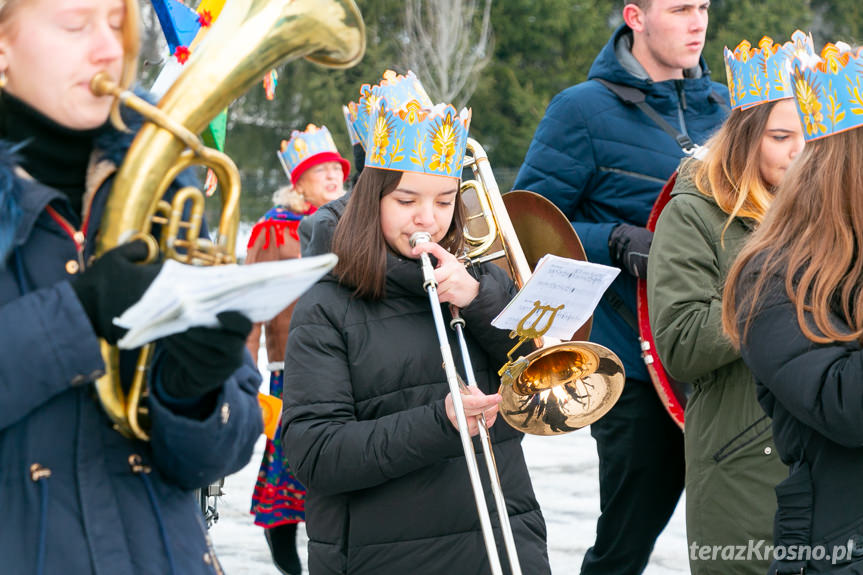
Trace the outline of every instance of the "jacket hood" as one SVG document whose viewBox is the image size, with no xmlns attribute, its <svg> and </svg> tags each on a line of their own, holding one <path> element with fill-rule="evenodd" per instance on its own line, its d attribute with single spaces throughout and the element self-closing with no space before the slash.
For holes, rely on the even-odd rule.
<svg viewBox="0 0 863 575">
<path fill-rule="evenodd" d="M 632 30 L 624 24 L 617 29 L 595 59 L 588 73 L 588 80 L 597 78 L 620 84 L 631 86 L 646 91 L 651 91 L 657 82 L 652 81 L 637 60 L 631 55 L 632 35 Z M 710 72 L 702 55 L 698 67 L 691 70 L 686 71 L 684 80 L 688 86 L 709 88 L 711 83 L 710 78 Z"/>
<path fill-rule="evenodd" d="M 701 163 L 700 160 L 693 158 L 683 158 L 677 170 L 677 179 L 671 193 L 671 197 L 682 195 L 690 195 L 706 199 L 715 203 L 712 197 L 707 196 L 699 191 L 695 185 L 693 177 L 696 170 Z"/>
</svg>

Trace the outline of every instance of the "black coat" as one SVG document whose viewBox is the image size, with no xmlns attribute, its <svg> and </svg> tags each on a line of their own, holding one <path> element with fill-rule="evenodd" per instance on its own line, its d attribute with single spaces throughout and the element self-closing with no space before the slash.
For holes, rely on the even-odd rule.
<svg viewBox="0 0 863 575">
<path fill-rule="evenodd" d="M 805 564 L 807 573 L 863 574 L 863 414 L 863 349 L 858 342 L 817 344 L 807 339 L 799 327 L 794 306 L 784 289 L 784 279 L 774 275 L 767 281 L 765 294 L 759 301 L 740 352 L 756 379 L 759 403 L 772 418 L 775 442 L 782 460 L 791 467 L 791 475 L 776 487 L 778 508 L 774 531 L 774 545 L 810 545 L 813 557 L 824 553 L 829 557 L 821 560 L 785 561 L 781 566 L 797 570 Z M 742 293 L 750 293 L 755 282 L 757 263 L 746 267 L 738 287 Z M 833 321 L 840 326 L 842 321 L 834 315 Z"/>
<path fill-rule="evenodd" d="M 448 389 L 428 298 L 417 262 L 389 256 L 385 300 L 373 301 L 352 298 L 350 291 L 329 275 L 300 299 L 293 316 L 285 368 L 283 439 L 287 457 L 298 479 L 308 488 L 307 521 L 310 574 L 438 575 L 452 570 L 461 574 L 487 573 L 489 568 L 459 436 L 445 415 L 444 402 Z M 499 419 L 490 432 L 523 572 L 533 574 L 549 573 L 545 524 L 533 492 L 520 444 L 522 435 Z M 496 266 L 487 266 L 480 277 L 480 295 L 462 311 L 467 324 L 467 339 L 478 384 L 486 393 L 498 390 L 497 373 L 511 344 L 507 332 L 490 326 L 490 322 L 516 292 L 510 280 Z M 450 342 L 459 372 L 463 371 L 457 343 L 451 333 Z M 485 491 L 490 509 L 494 509 L 488 484 Z M 448 305 L 443 307 L 445 321 L 449 321 Z"/>
</svg>

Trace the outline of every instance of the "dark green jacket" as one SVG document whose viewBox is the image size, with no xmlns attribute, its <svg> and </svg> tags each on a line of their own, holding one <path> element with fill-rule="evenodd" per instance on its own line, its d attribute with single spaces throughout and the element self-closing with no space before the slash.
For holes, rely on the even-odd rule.
<svg viewBox="0 0 863 575">
<path fill-rule="evenodd" d="M 667 372 L 677 379 L 693 383 L 694 390 L 685 410 L 686 491 L 688 552 L 692 574 L 765 573 L 770 562 L 764 557 L 764 545 L 772 545 L 772 527 L 776 506 L 774 486 L 787 475 L 787 469 L 780 461 L 774 445 L 770 421 L 758 403 L 752 375 L 723 332 L 721 321 L 721 301 L 724 279 L 752 229 L 753 221 L 735 218 L 724 233 L 724 245 L 721 240 L 727 216 L 711 198 L 700 193 L 684 168 L 672 193 L 672 197 L 659 218 L 648 261 L 648 295 L 650 319 L 658 352 Z M 698 554 L 704 545 L 746 546 L 750 559 L 742 562 L 736 561 L 737 552 L 724 551 L 713 560 Z M 749 554 L 750 540 L 764 543 Z"/>
</svg>

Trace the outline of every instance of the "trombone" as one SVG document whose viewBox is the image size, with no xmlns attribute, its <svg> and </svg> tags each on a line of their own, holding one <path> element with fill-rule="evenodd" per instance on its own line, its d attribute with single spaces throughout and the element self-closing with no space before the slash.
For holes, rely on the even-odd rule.
<svg viewBox="0 0 863 575">
<path fill-rule="evenodd" d="M 542 336 L 545 330 L 525 328 L 514 331 L 510 336 L 518 340 L 509 355 L 509 360 L 497 374 L 502 376 L 500 414 L 509 425 L 525 433 L 537 435 L 556 435 L 573 431 L 593 423 L 611 409 L 622 393 L 625 377 L 622 363 L 612 351 L 598 344 L 586 341 L 590 330 L 590 321 L 575 333 L 572 341 L 562 341 Z M 462 197 L 471 192 L 475 194 L 475 214 L 470 208 L 465 239 L 470 248 L 467 254 L 468 265 L 478 262 L 499 260 L 505 256 L 507 270 L 520 289 L 529 278 L 539 259 L 549 253 L 573 259 L 587 260 L 582 245 L 570 222 L 556 206 L 538 194 L 526 191 L 514 191 L 501 196 L 485 151 L 478 142 L 468 137 L 464 167 L 472 169 L 475 179 L 462 183 Z M 512 355 L 527 339 L 533 339 L 537 349 L 526 356 L 513 359 Z M 485 225 L 486 233 L 473 236 L 471 225 L 479 222 Z M 490 252 L 498 244 L 503 248 L 496 252 Z"/>
<path fill-rule="evenodd" d="M 476 455 L 468 430 L 461 394 L 468 388 L 457 374 L 442 315 L 433 266 L 427 253 L 421 253 L 423 288 L 427 291 L 443 359 L 443 363 L 457 421 L 459 433 L 468 469 L 469 476 L 480 520 L 482 533 L 493 575 L 502 575 L 502 569 L 492 529 L 489 513 L 481 483 Z M 515 544 L 484 414 L 477 416 L 479 433 L 497 512 L 512 575 L 521 575 Z M 457 313 L 456 307 L 452 306 L 453 318 L 451 325 L 456 330 L 469 386 L 476 384 L 462 328 L 464 321 Z M 410 236 L 410 246 L 431 242 L 430 233 L 416 232 Z"/>
<path fill-rule="evenodd" d="M 508 354 L 509 360 L 497 374 L 502 377 L 500 414 L 509 425 L 522 432 L 538 435 L 556 435 L 584 427 L 603 416 L 620 397 L 625 379 L 622 363 L 612 351 L 600 345 L 585 341 L 562 341 L 542 337 L 551 324 L 536 329 L 539 319 L 524 328 L 530 319 L 529 313 L 510 335 L 518 341 Z M 480 212 L 469 216 L 464 236 L 469 247 L 467 265 L 506 258 L 507 269 L 519 289 L 529 279 L 537 261 L 548 253 L 582 260 L 586 259 L 581 243 L 566 217 L 548 200 L 530 192 L 512 192 L 502 199 L 483 147 L 469 137 L 464 167 L 471 167 L 476 178 L 461 184 L 461 196 L 473 191 Z M 468 388 L 457 374 L 442 315 L 433 268 L 427 253 L 421 253 L 423 287 L 428 294 L 449 387 L 492 574 L 503 575 L 478 469 L 477 458 L 469 435 L 461 395 Z M 480 439 L 512 575 L 522 575 L 502 488 L 484 415 L 477 416 Z M 456 331 L 468 384 L 477 385 L 463 332 L 464 321 L 452 305 L 452 328 Z M 512 354 L 528 339 L 534 339 L 537 348 L 525 357 L 512 358 Z M 429 233 L 417 232 L 410 236 L 411 247 L 431 241 Z M 472 220 L 481 220 L 487 228 L 486 234 L 474 236 L 470 228 Z M 580 339 L 589 336 L 589 322 L 574 335 Z M 521 247 L 522 237 L 528 245 L 530 257 Z M 520 215 L 518 221 L 511 220 L 507 211 Z M 498 244 L 502 250 L 489 253 Z"/>
</svg>

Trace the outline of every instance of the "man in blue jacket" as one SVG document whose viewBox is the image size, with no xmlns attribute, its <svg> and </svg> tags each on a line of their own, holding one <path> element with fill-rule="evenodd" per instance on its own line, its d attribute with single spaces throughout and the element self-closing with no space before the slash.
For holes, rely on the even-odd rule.
<svg viewBox="0 0 863 575">
<path fill-rule="evenodd" d="M 623 362 L 628 377 L 622 396 L 613 409 L 590 427 L 599 453 L 601 511 L 595 543 L 587 552 L 582 565 L 582 574 L 626 574 L 643 572 L 656 539 L 673 512 L 683 487 L 684 463 L 682 435 L 655 395 L 641 357 L 635 318 L 636 279 L 644 276 L 652 234 L 644 227 L 659 191 L 693 144 L 701 144 L 722 123 L 727 111 L 725 86 L 712 82 L 701 55 L 708 21 L 709 0 L 633 0 L 623 8 L 624 25 L 616 30 L 591 67 L 587 81 L 566 89 L 551 101 L 532 141 L 513 187 L 535 191 L 551 200 L 567 215 L 581 239 L 589 261 L 620 267 L 623 271 L 595 312 L 591 339 L 614 350 Z M 621 87 L 636 88 L 649 108 L 629 102 L 618 95 Z"/>
</svg>

